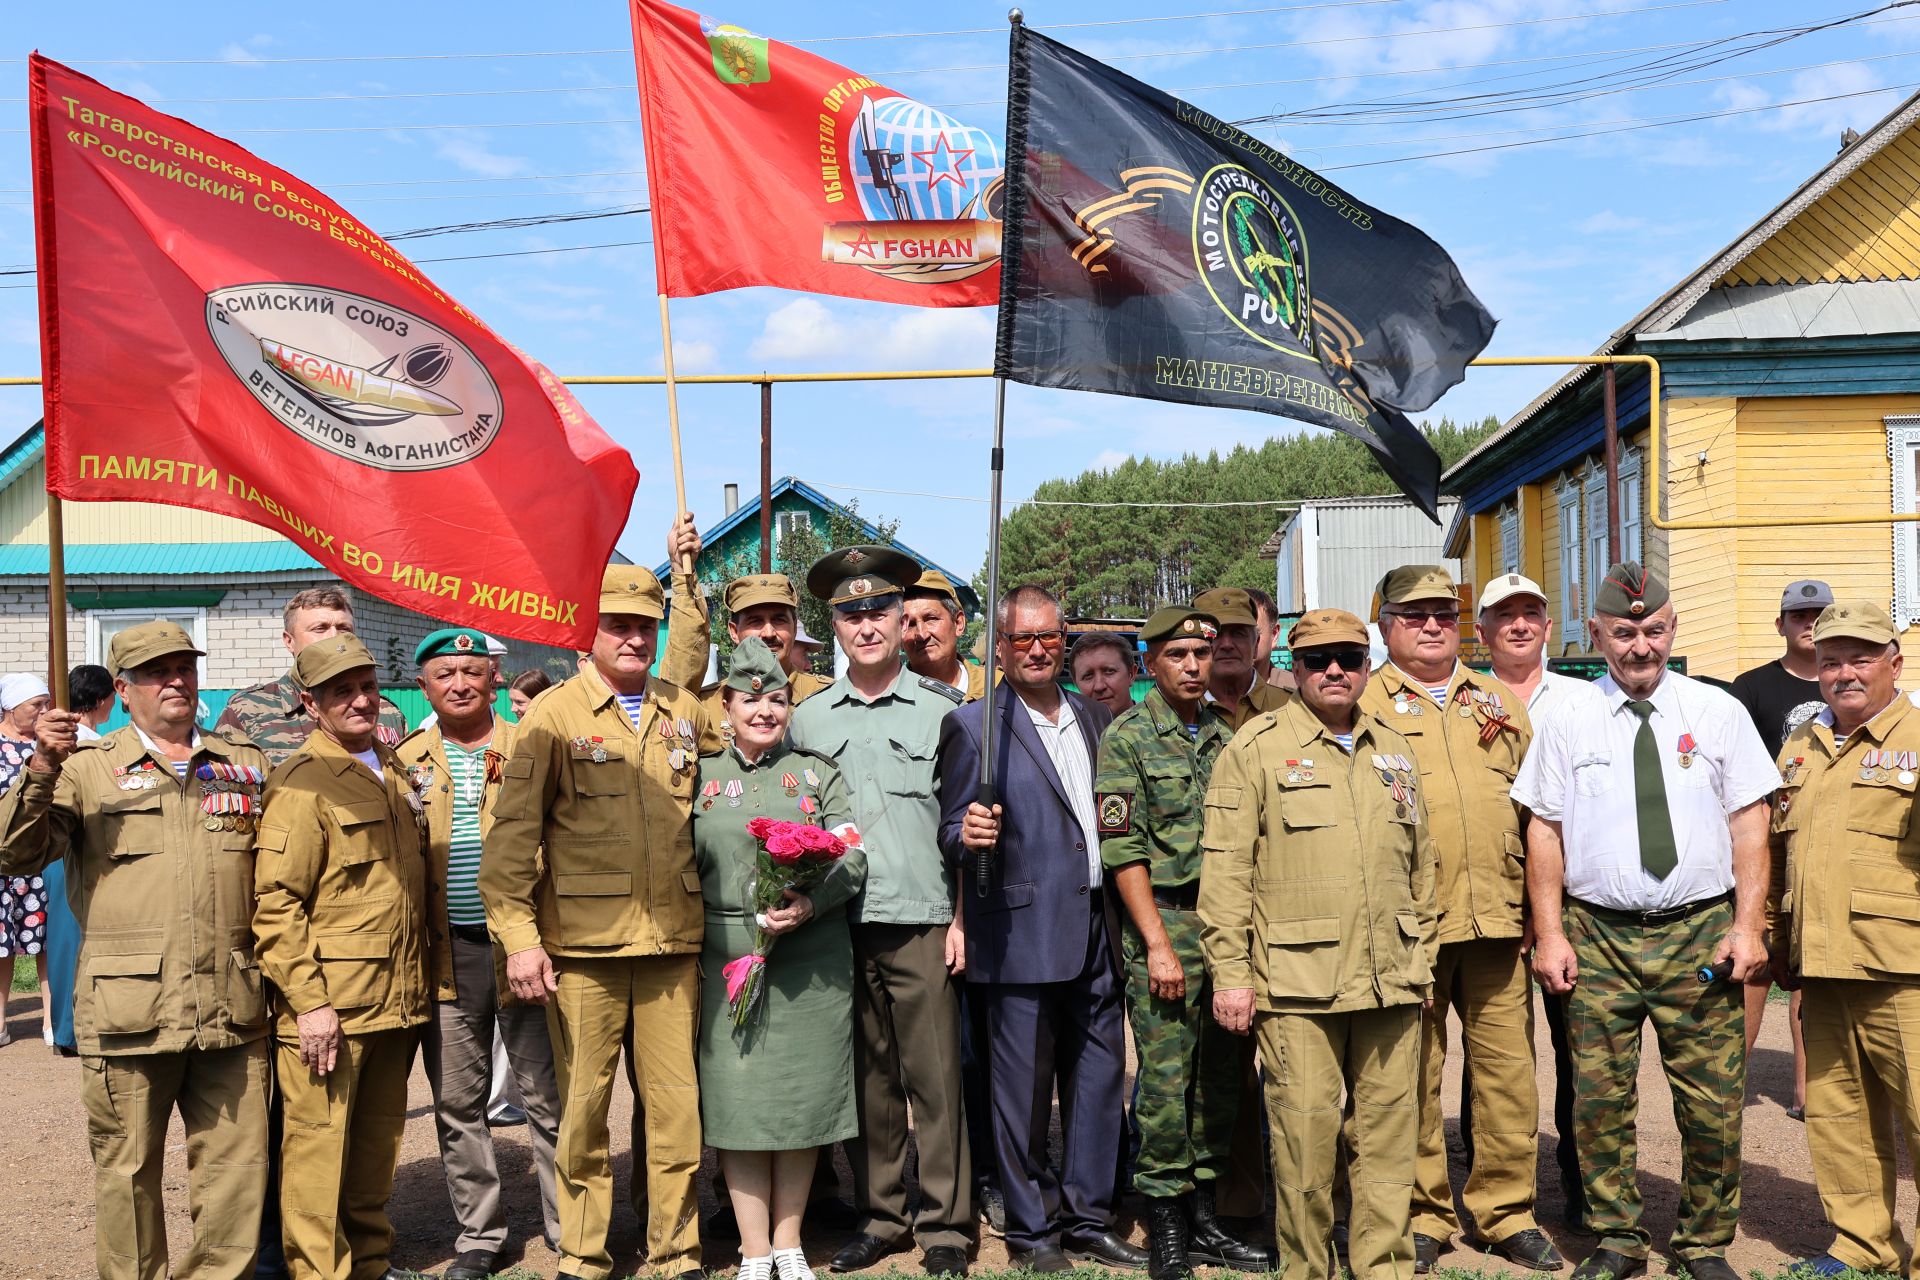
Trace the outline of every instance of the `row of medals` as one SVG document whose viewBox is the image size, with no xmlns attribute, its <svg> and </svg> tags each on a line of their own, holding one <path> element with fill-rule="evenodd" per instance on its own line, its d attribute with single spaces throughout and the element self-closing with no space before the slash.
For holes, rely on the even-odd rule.
<svg viewBox="0 0 1920 1280">
<path fill-rule="evenodd" d="M 724 795 L 730 808 L 739 808 L 743 805 L 744 785 L 740 779 L 732 779 L 723 785 L 717 780 L 711 780 L 701 790 L 703 801 L 700 807 L 704 811 L 711 809 L 719 796 Z M 782 774 L 781 785 L 787 797 L 792 798 L 800 797 L 800 778 L 789 772 Z M 819 777 L 811 768 L 802 770 L 807 786 L 817 789 L 819 785 Z M 812 814 L 814 807 L 811 797 L 801 798 L 799 806 L 803 813 Z"/>
<path fill-rule="evenodd" d="M 1398 819 L 1405 820 L 1411 817 L 1415 793 L 1411 775 L 1414 769 L 1412 761 L 1402 754 L 1373 754 L 1371 758 L 1371 763 L 1390 792 L 1395 803 L 1395 814 Z"/>
<path fill-rule="evenodd" d="M 1475 704 L 1485 705 L 1490 713 L 1502 710 L 1502 704 L 1497 694 L 1471 689 L 1461 689 L 1461 697 L 1456 697 L 1454 704 L 1456 714 L 1462 718 L 1472 718 L 1475 714 Z M 1423 714 L 1424 701 L 1420 695 L 1408 690 L 1394 694 L 1393 709 L 1394 714 L 1407 714 L 1418 716 Z"/>
<path fill-rule="evenodd" d="M 1892 770 L 1898 770 L 1896 781 L 1903 786 L 1913 785 L 1919 776 L 1915 771 L 1920 765 L 1920 752 L 1909 751 L 1870 750 L 1863 753 L 1859 776 L 1862 781 L 1885 782 L 1893 775 Z"/>
<path fill-rule="evenodd" d="M 257 768 L 208 762 L 197 767 L 194 774 L 201 782 L 202 827 L 209 832 L 220 831 L 250 833 L 255 829 L 262 804 L 261 791 L 264 781 L 264 771 Z"/>
<path fill-rule="evenodd" d="M 670 768 L 677 774 L 691 765 L 697 756 L 693 724 L 688 718 L 682 717 L 674 721 L 662 717 L 659 726 L 659 735 L 663 740 L 671 743 L 679 739 L 669 750 L 668 761 Z"/>
</svg>

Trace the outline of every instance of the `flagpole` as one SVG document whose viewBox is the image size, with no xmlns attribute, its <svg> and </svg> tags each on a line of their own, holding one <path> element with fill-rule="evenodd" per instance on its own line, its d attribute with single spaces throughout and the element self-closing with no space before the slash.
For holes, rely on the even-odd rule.
<svg viewBox="0 0 1920 1280">
<path fill-rule="evenodd" d="M 668 295 L 664 291 L 659 294 L 659 309 L 663 346 L 663 368 L 667 398 L 673 475 L 676 497 L 676 518 L 687 509 L 677 399 L 677 387 L 671 336 Z M 683 555 L 677 567 L 682 573 L 692 574 L 694 566 L 691 558 Z"/>
<path fill-rule="evenodd" d="M 63 511 L 60 498 L 49 489 L 47 496 L 49 568 L 49 682 L 55 708 L 70 709 L 68 674 L 67 596 L 64 559 Z"/>
<path fill-rule="evenodd" d="M 983 602 L 986 616 L 986 657 L 981 759 L 978 803 L 991 810 L 995 802 L 996 782 L 994 763 L 997 637 L 998 622 L 1000 535 L 1004 457 L 1004 424 L 1006 379 L 996 377 L 994 437 L 990 460 L 990 519 L 987 562 L 987 600 Z M 990 851 L 981 851 L 975 860 L 975 888 L 977 896 L 986 897 L 990 887 Z"/>
</svg>

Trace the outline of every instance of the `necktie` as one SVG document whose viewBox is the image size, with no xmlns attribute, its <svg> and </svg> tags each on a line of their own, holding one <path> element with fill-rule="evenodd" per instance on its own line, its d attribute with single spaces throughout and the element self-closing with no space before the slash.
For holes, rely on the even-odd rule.
<svg viewBox="0 0 1920 1280">
<path fill-rule="evenodd" d="M 1651 701 L 1629 701 L 1625 704 L 1641 721 L 1634 741 L 1633 754 L 1635 799 L 1640 855 L 1643 868 L 1656 879 L 1663 879 L 1677 867 L 1677 851 L 1658 746 L 1649 720 L 1654 708 Z"/>
</svg>

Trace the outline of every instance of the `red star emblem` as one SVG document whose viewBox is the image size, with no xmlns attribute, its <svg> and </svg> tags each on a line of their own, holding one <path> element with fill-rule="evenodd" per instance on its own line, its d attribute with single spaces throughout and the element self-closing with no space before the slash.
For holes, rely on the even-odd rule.
<svg viewBox="0 0 1920 1280">
<path fill-rule="evenodd" d="M 974 148 L 954 148 L 943 131 L 937 135 L 935 147 L 931 150 L 912 152 L 914 158 L 925 164 L 930 172 L 927 187 L 930 194 L 940 181 L 950 181 L 958 188 L 964 189 L 968 182 L 959 169 L 960 163 L 974 154 Z M 936 157 L 945 156 L 944 163 L 936 163 Z"/>
<path fill-rule="evenodd" d="M 878 259 L 874 247 L 875 243 L 862 228 L 856 238 L 845 242 L 850 251 L 850 256 L 857 257 L 863 254 L 868 257 Z"/>
</svg>

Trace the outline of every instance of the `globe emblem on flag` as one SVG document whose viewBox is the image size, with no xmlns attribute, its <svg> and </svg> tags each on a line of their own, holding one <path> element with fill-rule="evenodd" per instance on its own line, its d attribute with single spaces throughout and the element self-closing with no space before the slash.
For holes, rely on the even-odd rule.
<svg viewBox="0 0 1920 1280">
<path fill-rule="evenodd" d="M 980 199 L 1004 170 L 998 146 L 990 135 L 908 97 L 865 98 L 859 111 L 850 122 L 846 153 L 855 160 L 856 187 L 864 215 L 871 220 L 944 220 L 984 216 Z"/>
</svg>

